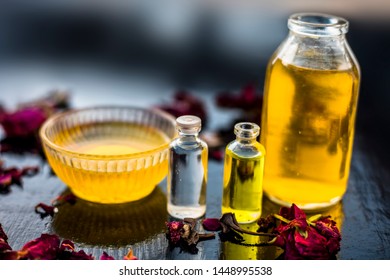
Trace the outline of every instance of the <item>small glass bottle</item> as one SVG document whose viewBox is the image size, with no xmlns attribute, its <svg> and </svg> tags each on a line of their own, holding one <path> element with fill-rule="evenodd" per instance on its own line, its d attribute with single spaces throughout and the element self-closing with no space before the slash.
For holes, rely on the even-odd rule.
<svg viewBox="0 0 390 280">
<path fill-rule="evenodd" d="M 262 196 L 262 186 L 264 165 L 265 149 L 260 143 L 256 141 L 256 137 L 259 135 L 260 127 L 254 123 L 245 122 L 241 123 L 237 123 L 234 128 L 234 132 L 236 135 L 236 140 L 227 145 L 226 150 L 224 164 L 223 192 L 222 205 L 222 213 L 233 212 L 236 218 L 239 223 L 250 223 L 255 221 L 261 216 Z"/>
<path fill-rule="evenodd" d="M 186 218 L 198 218 L 204 215 L 206 211 L 207 163 L 208 165 L 208 147 L 206 143 L 197 137 L 201 129 L 201 119 L 195 116 L 185 115 L 176 119 L 176 123 L 179 136 L 171 142 L 169 154 L 169 167 L 167 183 L 168 203 L 167 209 L 169 214 L 173 217 L 181 219 Z"/>
</svg>

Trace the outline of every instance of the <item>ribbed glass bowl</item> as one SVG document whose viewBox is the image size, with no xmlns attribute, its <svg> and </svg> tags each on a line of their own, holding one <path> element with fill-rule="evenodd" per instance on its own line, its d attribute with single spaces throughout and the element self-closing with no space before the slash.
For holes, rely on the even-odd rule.
<svg viewBox="0 0 390 280">
<path fill-rule="evenodd" d="M 169 143 L 175 136 L 175 121 L 173 117 L 159 110 L 133 107 L 96 107 L 69 111 L 52 116 L 41 126 L 40 135 L 46 156 L 50 165 L 59 178 L 69 187 L 76 196 L 89 201 L 101 203 L 122 203 L 138 200 L 150 194 L 158 183 L 167 175 L 168 167 L 168 149 Z"/>
</svg>

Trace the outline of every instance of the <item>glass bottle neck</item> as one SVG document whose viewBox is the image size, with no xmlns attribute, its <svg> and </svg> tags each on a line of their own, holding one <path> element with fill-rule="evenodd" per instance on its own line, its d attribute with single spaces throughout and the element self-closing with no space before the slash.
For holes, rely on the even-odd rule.
<svg viewBox="0 0 390 280">
<path fill-rule="evenodd" d="M 242 123 L 237 123 L 234 127 L 234 132 L 236 136 L 236 142 L 241 143 L 239 144 L 246 145 L 251 144 L 254 142 L 256 142 L 256 138 L 259 134 L 260 128 L 257 124 L 248 122 L 240 122 Z"/>
<path fill-rule="evenodd" d="M 284 65 L 293 65 L 302 68 L 324 70 L 350 70 L 353 66 L 354 60 L 346 39 L 345 34 L 329 36 L 323 36 L 307 35 L 292 29 L 289 33 L 289 35 L 279 48 L 277 55 Z"/>
<path fill-rule="evenodd" d="M 179 131 L 179 141 L 182 143 L 195 143 L 199 142 L 198 133 L 190 133 L 192 134 L 186 133 Z"/>
<path fill-rule="evenodd" d="M 346 39 L 345 34 L 336 35 L 330 36 L 318 36 L 310 34 L 306 34 L 294 31 L 295 30 L 290 30 L 289 33 L 289 37 L 294 37 L 299 40 L 303 40 L 307 42 L 309 42 L 310 40 L 314 40 L 318 43 L 323 42 L 325 42 L 344 43 Z"/>
<path fill-rule="evenodd" d="M 256 137 L 252 138 L 245 138 L 237 136 L 236 139 L 236 140 L 239 144 L 246 145 L 250 145 L 254 143 L 254 142 L 258 142 L 256 141 Z"/>
<path fill-rule="evenodd" d="M 322 37 L 335 37 L 344 36 L 348 31 L 348 21 L 343 18 L 338 17 L 331 15 L 316 13 L 298 13 L 290 16 L 288 20 L 288 28 L 292 31 L 298 34 L 305 36 L 313 36 L 317 38 Z"/>
</svg>

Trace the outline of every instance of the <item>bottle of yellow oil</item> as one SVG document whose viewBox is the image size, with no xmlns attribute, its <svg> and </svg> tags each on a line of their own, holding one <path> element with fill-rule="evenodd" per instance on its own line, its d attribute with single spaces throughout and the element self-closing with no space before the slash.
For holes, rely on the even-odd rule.
<svg viewBox="0 0 390 280">
<path fill-rule="evenodd" d="M 264 189 L 266 195 L 275 202 L 286 205 L 293 203 L 306 210 L 325 208 L 337 203 L 343 196 L 347 188 L 351 158 L 360 79 L 360 72 L 358 64 L 346 41 L 345 34 L 348 28 L 348 23 L 345 19 L 333 16 L 320 14 L 296 14 L 289 17 L 288 26 L 291 32 L 271 58 L 267 70 L 264 93 L 261 140 L 267 151 L 267 157 L 265 162 Z"/>
<path fill-rule="evenodd" d="M 250 223 L 255 221 L 261 216 L 262 195 L 263 191 L 262 186 L 264 167 L 265 148 L 255 139 L 259 134 L 260 127 L 253 123 L 239 123 L 234 126 L 234 131 L 236 135 L 236 140 L 230 143 L 226 148 L 224 163 L 223 194 L 222 203 L 222 213 L 226 213 L 230 212 L 234 213 L 236 218 L 239 223 Z"/>
</svg>

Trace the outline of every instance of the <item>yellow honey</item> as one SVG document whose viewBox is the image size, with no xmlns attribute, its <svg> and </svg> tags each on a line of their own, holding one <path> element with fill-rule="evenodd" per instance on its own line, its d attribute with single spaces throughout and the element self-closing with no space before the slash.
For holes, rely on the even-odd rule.
<svg viewBox="0 0 390 280">
<path fill-rule="evenodd" d="M 65 130 L 59 130 L 52 138 L 53 143 L 63 149 L 61 155 L 57 153 L 49 146 L 44 146 L 50 164 L 55 172 L 72 190 L 79 197 L 90 201 L 104 203 L 118 203 L 137 200 L 151 193 L 156 185 L 166 176 L 168 168 L 167 163 L 167 149 L 170 138 L 160 130 L 148 126 L 123 122 L 102 122 L 75 126 Z"/>
</svg>

